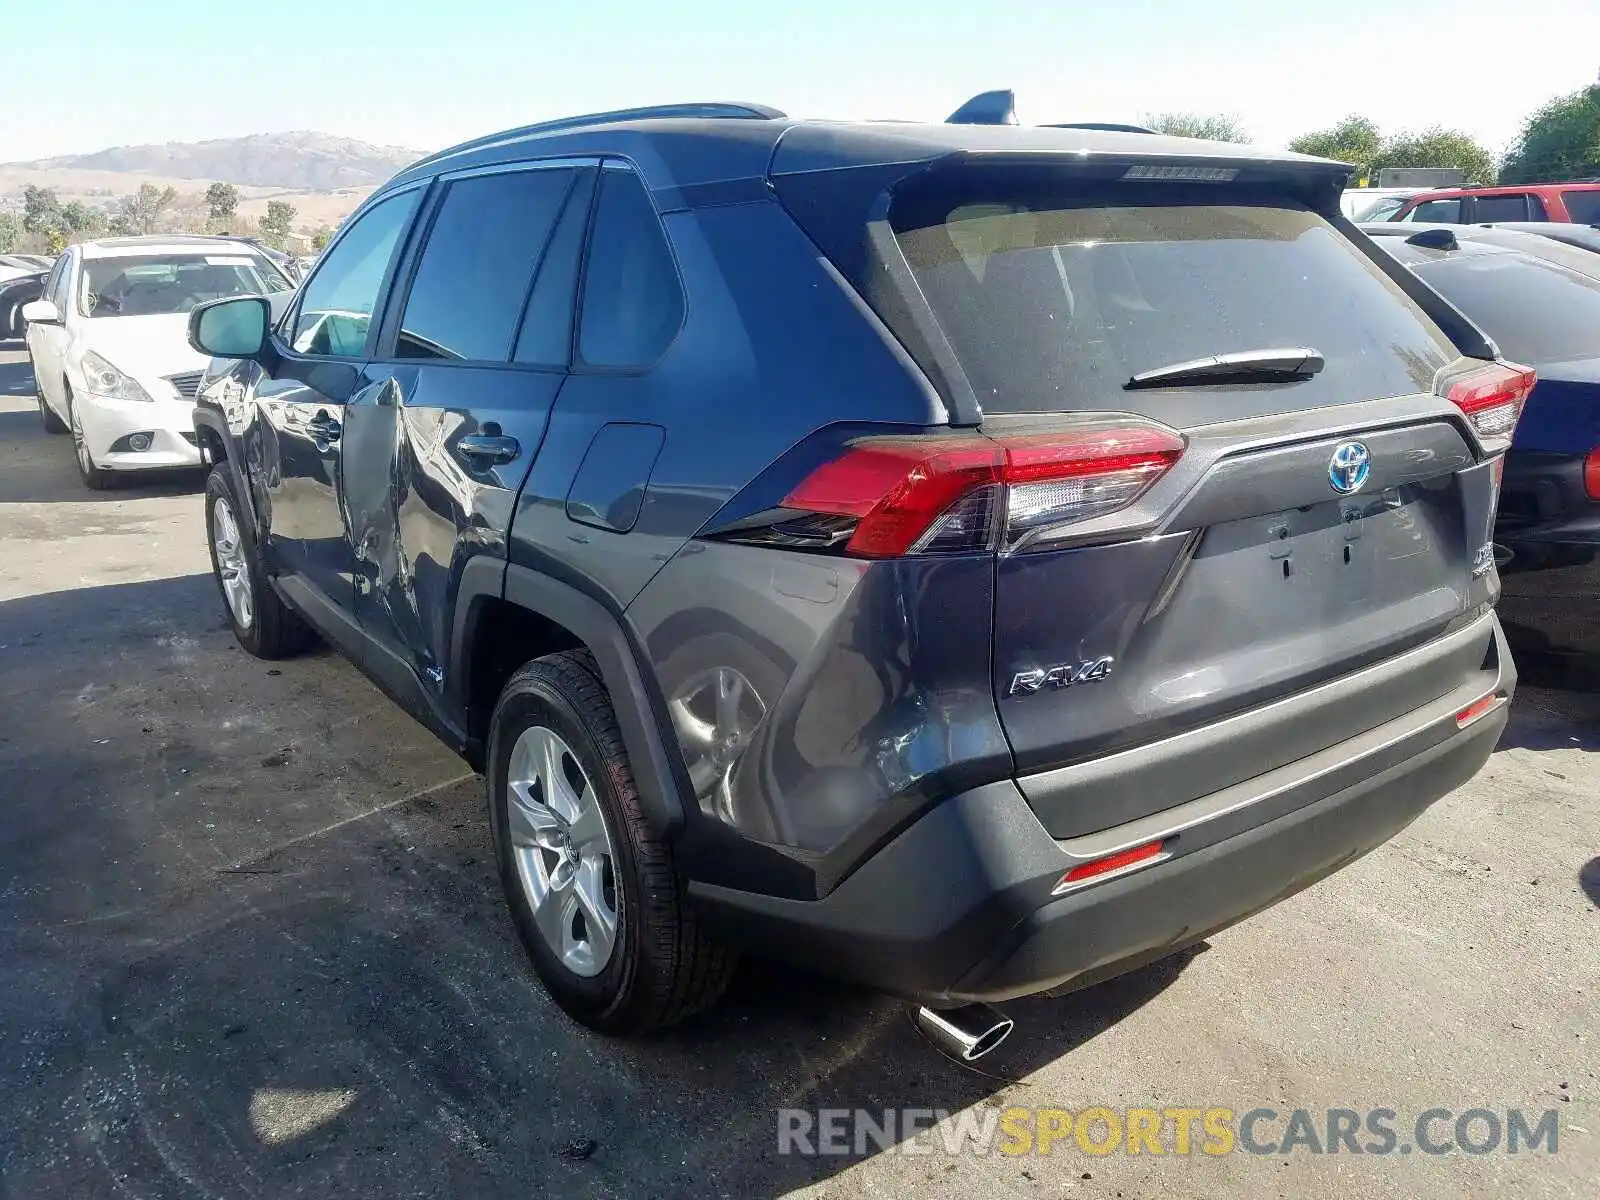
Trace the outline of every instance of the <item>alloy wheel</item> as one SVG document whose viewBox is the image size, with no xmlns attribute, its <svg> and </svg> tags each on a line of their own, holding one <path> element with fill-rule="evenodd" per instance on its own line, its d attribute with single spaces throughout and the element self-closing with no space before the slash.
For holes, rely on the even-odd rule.
<svg viewBox="0 0 1600 1200">
<path fill-rule="evenodd" d="M 218 576 L 233 618 L 241 629 L 249 629 L 254 619 L 254 601 L 248 563 L 244 553 L 238 525 L 228 501 L 218 495 L 212 505 L 212 534 Z"/>
<path fill-rule="evenodd" d="M 71 433 L 78 463 L 83 473 L 87 475 L 95 469 L 94 464 L 85 440 L 82 423 L 75 405 L 71 405 L 69 409 L 71 421 Z"/>
<path fill-rule="evenodd" d="M 549 949 L 572 973 L 586 978 L 598 975 L 610 960 L 617 942 L 619 915 L 615 854 L 596 791 L 570 747 L 553 729 L 535 725 L 522 732 L 511 750 L 507 775 L 509 837 L 523 891 L 533 913 L 535 925 Z"/>
</svg>

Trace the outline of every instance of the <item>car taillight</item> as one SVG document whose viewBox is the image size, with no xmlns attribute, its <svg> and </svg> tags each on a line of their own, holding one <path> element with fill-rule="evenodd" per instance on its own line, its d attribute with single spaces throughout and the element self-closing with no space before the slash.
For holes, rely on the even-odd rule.
<svg viewBox="0 0 1600 1200">
<path fill-rule="evenodd" d="M 1523 406 L 1536 381 L 1533 369 L 1512 364 L 1496 362 L 1453 380 L 1447 391 L 1447 398 L 1461 409 L 1485 443 L 1502 448 L 1509 445 Z"/>
<path fill-rule="evenodd" d="M 782 502 L 785 509 L 854 520 L 845 552 L 869 558 L 1020 547 L 1054 529 L 1113 512 L 1134 502 L 1181 457 L 1185 444 L 1180 436 L 1164 427 L 1135 425 L 1052 434 L 997 438 L 938 436 L 863 439 L 807 476 Z"/>
<path fill-rule="evenodd" d="M 1590 500 L 1600 501 L 1600 445 L 1590 450 L 1586 457 L 1584 467 L 1584 486 L 1586 494 Z"/>
</svg>

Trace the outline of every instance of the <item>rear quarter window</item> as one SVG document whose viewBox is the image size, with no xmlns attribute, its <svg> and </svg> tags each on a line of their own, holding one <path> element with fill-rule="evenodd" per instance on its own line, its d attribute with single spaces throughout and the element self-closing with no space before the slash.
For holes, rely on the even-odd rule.
<svg viewBox="0 0 1600 1200">
<path fill-rule="evenodd" d="M 989 186 L 921 198 L 891 213 L 899 243 L 986 413 L 1098 410 L 1134 411 L 1180 426 L 1427 391 L 1437 368 L 1456 356 L 1454 347 L 1393 281 L 1323 218 L 1278 196 L 1157 185 L 1077 197 Z M 1326 369 L 1305 382 L 1192 386 L 1154 391 L 1126 391 L 1122 386 L 1136 373 L 1213 354 L 1279 347 L 1310 347 L 1325 357 Z"/>
</svg>

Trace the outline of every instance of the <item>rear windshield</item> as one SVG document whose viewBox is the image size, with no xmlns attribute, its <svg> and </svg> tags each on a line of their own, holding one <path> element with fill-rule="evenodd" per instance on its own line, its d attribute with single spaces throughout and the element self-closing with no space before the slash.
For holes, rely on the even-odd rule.
<svg viewBox="0 0 1600 1200">
<path fill-rule="evenodd" d="M 1600 280 L 1544 259 L 1513 253 L 1450 255 L 1416 265 L 1417 274 L 1489 334 L 1506 357 L 1529 365 L 1600 357 Z"/>
<path fill-rule="evenodd" d="M 1000 190 L 990 184 L 898 199 L 890 217 L 901 247 L 987 414 L 1104 409 L 1135 411 L 1181 426 L 1426 391 L 1438 367 L 1457 356 L 1447 339 L 1389 278 L 1319 215 L 1278 195 L 1163 185 L 1061 195 L 1059 185 Z M 1327 367 L 1308 381 L 1125 391 L 1122 386 L 1135 374 L 1180 362 L 1232 352 L 1288 347 L 1316 349 Z"/>
<path fill-rule="evenodd" d="M 1564 190 L 1562 194 L 1562 199 L 1572 222 L 1582 224 L 1600 224 L 1600 190 Z"/>
</svg>

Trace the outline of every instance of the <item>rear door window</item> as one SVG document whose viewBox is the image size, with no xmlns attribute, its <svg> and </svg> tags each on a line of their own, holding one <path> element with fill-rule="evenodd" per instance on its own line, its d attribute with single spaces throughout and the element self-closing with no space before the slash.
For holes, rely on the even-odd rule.
<svg viewBox="0 0 1600 1200">
<path fill-rule="evenodd" d="M 463 178 L 449 183 L 427 237 L 405 307 L 394 350 L 397 358 L 505 363 L 510 358 L 524 301 L 578 173 L 573 167 L 514 171 Z"/>
<path fill-rule="evenodd" d="M 1594 190 L 1566 190 L 1562 192 L 1562 199 L 1571 220 L 1576 223 L 1600 225 L 1600 189 Z"/>
<path fill-rule="evenodd" d="M 1459 223 L 1461 219 L 1461 209 L 1462 201 L 1458 198 L 1425 201 L 1420 203 L 1403 218 L 1407 221 L 1421 223 Z"/>
<path fill-rule="evenodd" d="M 1530 219 L 1527 197 L 1521 193 L 1513 195 L 1490 195 L 1478 196 L 1473 200 L 1474 210 L 1473 220 L 1481 222 L 1514 221 L 1525 221 Z"/>
<path fill-rule="evenodd" d="M 1600 329 L 1600 279 L 1539 258 L 1513 253 L 1483 253 L 1449 256 L 1416 265 L 1417 274 L 1449 300 L 1493 338 L 1504 355 L 1513 360 L 1534 365 L 1551 362 L 1593 358 L 1600 354 L 1596 331 Z"/>
<path fill-rule="evenodd" d="M 897 200 L 891 216 L 901 248 L 987 414 L 1087 410 L 1137 411 L 1180 426 L 1426 391 L 1437 368 L 1457 354 L 1446 338 L 1385 273 L 1318 214 L 1274 194 L 1167 185 L 1060 194 L 1058 187 L 1004 188 L 992 184 L 943 188 L 932 194 Z M 1318 350 L 1327 363 L 1321 373 L 1304 382 L 1231 384 L 1131 391 L 1123 387 L 1135 373 L 1233 351 L 1302 347 Z"/>
</svg>

